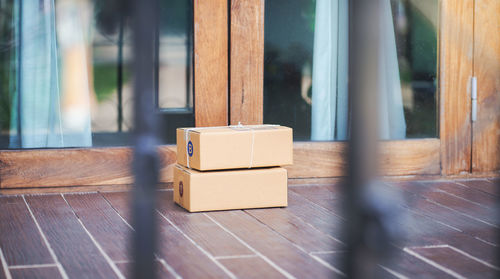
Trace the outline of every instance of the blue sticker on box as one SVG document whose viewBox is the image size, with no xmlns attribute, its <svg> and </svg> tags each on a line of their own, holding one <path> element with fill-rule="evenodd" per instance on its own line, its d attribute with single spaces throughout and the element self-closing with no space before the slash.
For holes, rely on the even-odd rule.
<svg viewBox="0 0 500 279">
<path fill-rule="evenodd" d="M 188 154 L 191 158 L 193 154 L 193 145 L 191 141 L 189 141 L 188 144 L 187 148 Z"/>
</svg>

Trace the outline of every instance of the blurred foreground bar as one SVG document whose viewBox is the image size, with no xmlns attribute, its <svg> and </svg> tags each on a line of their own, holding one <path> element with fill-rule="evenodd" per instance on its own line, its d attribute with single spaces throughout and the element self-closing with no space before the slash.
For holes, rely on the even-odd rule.
<svg viewBox="0 0 500 279">
<path fill-rule="evenodd" d="M 389 0 L 350 0 L 349 43 L 349 89 L 351 109 L 351 128 L 348 161 L 348 177 L 344 189 L 347 199 L 344 206 L 345 214 L 348 218 L 347 226 L 344 230 L 348 240 L 348 252 L 345 261 L 345 270 L 348 278 L 381 278 L 376 268 L 386 256 L 385 252 L 389 250 L 390 232 L 391 225 L 390 210 L 394 206 L 387 201 L 377 185 L 377 166 L 378 114 L 377 107 L 381 82 L 379 71 L 382 62 L 379 49 L 381 37 L 381 15 L 383 1 Z"/>
<path fill-rule="evenodd" d="M 157 121 L 154 108 L 154 72 L 155 66 L 154 47 L 155 33 L 157 22 L 158 0 L 129 1 L 132 14 L 133 35 L 134 41 L 133 60 L 135 108 L 134 125 L 135 137 L 134 160 L 133 164 L 135 179 L 133 194 L 133 226 L 135 230 L 133 238 L 133 248 L 134 262 L 132 274 L 134 278 L 155 278 L 155 271 L 153 263 L 156 238 L 156 230 L 155 213 L 156 203 L 155 192 L 158 179 L 159 161 L 156 147 L 158 143 L 157 132 Z"/>
</svg>

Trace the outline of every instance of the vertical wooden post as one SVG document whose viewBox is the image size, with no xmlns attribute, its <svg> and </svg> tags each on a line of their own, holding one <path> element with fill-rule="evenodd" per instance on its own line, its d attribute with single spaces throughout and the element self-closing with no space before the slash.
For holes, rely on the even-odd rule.
<svg viewBox="0 0 500 279">
<path fill-rule="evenodd" d="M 470 85 L 472 76 L 473 56 L 473 26 L 474 0 L 441 0 L 440 25 L 440 48 L 439 66 L 440 120 L 441 156 L 442 175 L 451 175 L 469 172 L 471 168 L 471 120 L 470 116 L 471 110 L 471 104 Z"/>
<path fill-rule="evenodd" d="M 263 124 L 263 97 L 264 59 L 264 20 L 265 0 L 231 0 L 230 21 L 230 87 L 230 124 L 238 124 L 238 122 L 245 124 Z"/>
<path fill-rule="evenodd" d="M 474 53 L 473 74 L 477 79 L 477 121 L 472 124 L 473 128 L 472 143 L 472 172 L 490 172 L 500 170 L 500 1 L 496 0 L 476 0 L 474 11 Z"/>
<path fill-rule="evenodd" d="M 198 127 L 227 125 L 228 121 L 228 23 L 227 0 L 194 0 L 194 94 L 195 125 Z"/>
</svg>

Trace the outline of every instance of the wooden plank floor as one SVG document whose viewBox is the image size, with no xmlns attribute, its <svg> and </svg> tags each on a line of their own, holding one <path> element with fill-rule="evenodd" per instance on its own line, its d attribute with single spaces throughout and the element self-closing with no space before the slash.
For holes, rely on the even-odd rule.
<svg viewBox="0 0 500 279">
<path fill-rule="evenodd" d="M 329 180 L 290 180 L 289 187 L 289 206 L 285 208 L 222 211 L 190 214 L 172 202 L 172 189 L 158 191 L 159 205 L 157 211 L 159 239 L 156 257 L 156 267 L 160 278 L 327 278 L 343 276 L 342 259 L 345 255 L 345 240 L 340 232 L 347 221 L 341 209 L 343 198 L 340 186 Z M 127 278 L 133 258 L 128 253 L 132 234 L 129 192 L 95 192 L 34 195 L 0 196 L 0 279 L 21 278 Z M 498 247 L 500 240 L 500 224 L 497 214 L 499 195 L 496 180 L 487 178 L 451 181 L 386 182 L 382 189 L 392 196 L 399 196 L 394 202 L 400 216 L 393 225 L 403 231 L 403 240 L 394 244 L 396 256 L 378 268 L 382 278 L 498 278 Z"/>
</svg>

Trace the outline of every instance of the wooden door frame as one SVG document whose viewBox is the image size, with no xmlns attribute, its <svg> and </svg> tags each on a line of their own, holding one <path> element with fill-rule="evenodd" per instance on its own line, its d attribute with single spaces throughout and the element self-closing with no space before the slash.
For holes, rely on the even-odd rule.
<svg viewBox="0 0 500 279">
<path fill-rule="evenodd" d="M 482 1 L 476 0 L 474 10 L 475 15 L 474 20 L 474 51 L 473 74 L 476 78 L 477 82 L 477 119 L 472 125 L 472 161 L 471 166 L 472 172 L 494 173 L 498 174 L 500 169 L 500 34 L 498 31 L 500 24 L 500 1 Z"/>
<path fill-rule="evenodd" d="M 196 126 L 209 126 L 241 123 L 256 124 L 263 122 L 264 0 L 194 0 L 194 54 L 195 120 Z M 473 0 L 440 0 L 439 57 L 439 78 L 440 138 L 387 141 L 381 143 L 381 168 L 384 175 L 400 176 L 417 175 L 453 175 L 470 172 L 470 147 L 471 141 L 469 80 L 472 75 L 472 58 L 470 54 L 472 46 Z M 85 148 L 34 150 L 0 150 L 0 192 L 12 189 L 35 187 L 86 186 L 129 184 L 133 182 L 130 167 L 132 151 L 129 147 Z M 345 155 L 348 145 L 344 142 L 295 142 L 294 147 L 294 165 L 287 167 L 290 178 L 334 177 L 343 175 L 346 166 Z M 160 182 L 167 183 L 172 181 L 172 170 L 176 160 L 175 145 L 158 147 L 162 163 Z"/>
<path fill-rule="evenodd" d="M 470 83 L 473 73 L 473 38 L 474 0 L 440 0 L 440 38 L 439 69 L 440 113 L 441 166 L 443 175 L 455 175 L 471 173 L 471 150 L 472 146 L 471 137 L 472 130 L 470 113 L 471 107 Z"/>
<path fill-rule="evenodd" d="M 228 124 L 228 62 L 229 58 L 228 45 L 229 38 L 227 30 L 228 22 L 228 4 L 227 0 L 194 0 L 194 92 L 195 126 L 199 127 L 212 126 L 223 126 Z"/>
<path fill-rule="evenodd" d="M 470 101 L 469 81 L 472 74 L 472 60 L 471 53 L 473 41 L 473 0 L 440 0 L 439 5 L 439 45 L 438 49 L 439 113 L 439 138 L 413 139 L 398 141 L 385 141 L 381 143 L 381 169 L 383 175 L 454 175 L 470 172 L 471 144 Z M 231 42 L 230 57 L 231 64 L 230 71 L 230 92 L 231 108 L 230 121 L 233 125 L 239 122 L 253 124 L 263 123 L 263 110 L 264 26 L 264 16 L 265 0 L 231 0 L 230 33 Z M 289 177 L 297 178 L 316 177 L 331 177 L 343 175 L 346 165 L 345 155 L 348 145 L 344 142 L 295 142 L 294 147 L 294 165 L 289 167 Z M 248 57 L 256 58 L 248 63 Z M 248 76 L 252 82 L 248 82 Z"/>
</svg>

